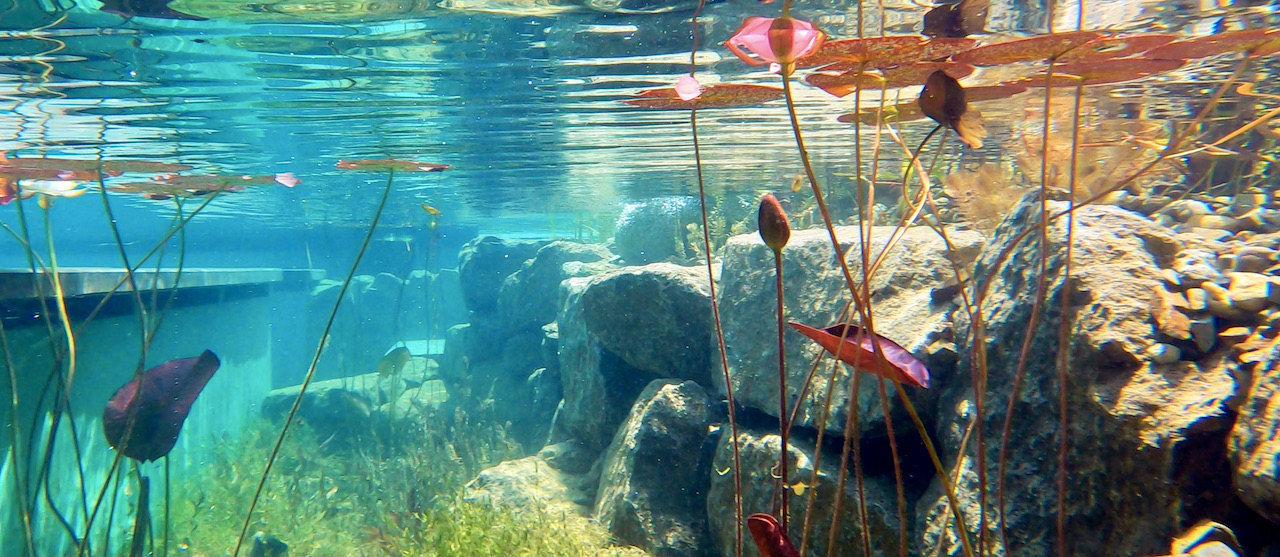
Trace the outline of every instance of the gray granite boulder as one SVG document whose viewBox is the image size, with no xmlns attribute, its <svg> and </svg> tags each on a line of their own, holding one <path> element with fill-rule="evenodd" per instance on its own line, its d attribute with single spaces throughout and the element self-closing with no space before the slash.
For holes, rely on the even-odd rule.
<svg viewBox="0 0 1280 557">
<path fill-rule="evenodd" d="M 493 236 L 482 236 L 465 243 L 459 253 L 459 279 L 463 299 L 469 311 L 479 314 L 492 314 L 497 308 L 499 293 L 504 280 L 522 267 L 525 261 L 533 257 L 542 246 L 546 245 L 547 241 L 534 241 L 505 239 Z"/>
<path fill-rule="evenodd" d="M 1058 403 L 1061 388 L 1055 363 L 1061 321 L 1069 319 L 1070 363 L 1065 391 L 1070 426 L 1067 451 L 1068 475 L 1066 498 L 1067 555 L 1163 555 L 1166 541 L 1207 494 L 1218 502 L 1232 497 L 1229 489 L 1208 488 L 1199 480 L 1203 464 L 1226 460 L 1224 438 L 1237 388 L 1237 368 L 1219 353 L 1199 361 L 1159 364 L 1142 355 L 1157 336 L 1149 305 L 1150 293 L 1183 245 L 1167 229 L 1127 210 L 1108 206 L 1086 206 L 1075 211 L 1071 281 L 1064 280 L 1065 220 L 1056 220 L 1049 229 L 1048 293 L 1041 318 L 1033 327 L 1029 322 L 1038 282 L 1036 230 L 1040 204 L 1035 195 L 1026 196 L 995 232 L 973 272 L 979 283 L 991 282 L 981 311 L 987 329 L 978 337 L 965 311 L 956 311 L 956 343 L 966 346 L 975 337 L 986 341 L 985 452 L 988 517 L 996 517 L 997 472 L 1001 448 L 1001 429 L 1012 392 L 1021 344 L 1028 333 L 1034 335 L 1005 450 L 1008 460 L 1004 481 L 1005 525 L 1009 546 L 1003 548 L 992 518 L 986 538 L 998 552 L 1036 557 L 1056 554 Z M 937 442 L 951 472 L 960 467 L 957 494 L 970 539 L 977 540 L 979 487 L 976 440 L 963 441 L 976 415 L 969 351 L 964 349 L 956 378 L 940 385 Z M 917 507 L 921 544 L 954 556 L 961 551 L 937 478 Z M 1031 232 L 1002 260 L 998 258 L 1023 232 Z M 1068 315 L 1061 315 L 1062 296 L 1068 296 Z M 1062 211 L 1065 203 L 1049 202 L 1051 212 Z"/>
<path fill-rule="evenodd" d="M 605 453 L 595 508 L 596 519 L 622 541 L 638 546 L 659 557 L 710 555 L 713 547 L 707 531 L 705 499 L 709 475 L 709 463 L 701 450 L 712 420 L 709 401 L 705 390 L 696 383 L 665 379 L 652 381 L 639 396 L 627 419 L 617 431 Z"/>
<path fill-rule="evenodd" d="M 956 282 L 945 243 L 937 233 L 925 227 L 910 228 L 879 267 L 870 282 L 875 330 L 923 360 L 931 372 L 935 388 L 955 375 L 951 331 L 951 313 L 957 305 L 949 298 L 934 302 L 934 291 Z M 755 408 L 777 417 L 779 405 L 776 296 L 773 254 L 756 233 L 731 237 L 727 244 L 718 293 L 735 399 L 740 405 Z M 844 318 L 841 313 L 851 299 L 841 269 L 835 260 L 829 235 L 825 228 L 794 231 L 784 253 L 783 269 L 786 319 L 821 329 L 842 320 L 858 322 L 857 317 Z M 814 358 L 825 352 L 815 343 L 788 327 L 785 333 L 789 398 L 793 404 Z M 797 416 L 796 426 L 817 427 L 826 401 L 831 360 L 828 356 L 820 366 Z M 884 431 L 882 404 L 874 375 L 864 374 L 857 397 L 861 429 L 865 432 Z M 847 400 L 851 379 L 847 366 L 840 365 L 831 388 L 831 414 L 825 425 L 831 432 L 842 432 L 849 407 Z M 951 229 L 949 235 L 958 264 L 965 266 L 975 258 L 985 239 L 976 232 Z M 853 276 L 859 280 L 862 276 L 857 227 L 835 228 Z M 870 245 L 872 259 L 882 251 L 892 231 L 891 227 L 875 227 Z M 930 392 L 919 389 L 909 389 L 919 409 L 929 409 Z M 723 374 L 712 374 L 718 388 L 723 392 Z M 891 407 L 900 412 L 898 400 L 892 396 Z M 902 427 L 912 427 L 905 419 Z"/>
<path fill-rule="evenodd" d="M 611 352 L 619 356 L 628 364 L 659 377 L 673 377 L 692 380 L 709 387 L 714 331 L 711 312 L 709 280 L 705 268 L 680 266 L 668 263 L 657 263 L 638 267 L 628 267 L 594 277 L 581 296 L 582 315 L 588 330 Z"/>
<path fill-rule="evenodd" d="M 534 330 L 555 320 L 559 312 L 558 301 L 560 282 L 570 276 L 565 268 L 565 263 L 572 262 L 591 263 L 610 260 L 613 256 L 604 246 L 558 240 L 544 246 L 518 270 L 504 280 L 498 298 L 498 312 L 506 329 L 512 331 Z"/>
<path fill-rule="evenodd" d="M 566 279 L 561 286 L 561 312 L 557 321 L 559 341 L 559 362 L 564 401 L 556 419 L 556 428 L 569 437 L 575 438 L 591 451 L 599 451 L 609 444 L 617 428 L 622 422 L 636 397 L 653 377 L 647 372 L 634 368 L 606 349 L 597 336 L 588 329 L 583 313 L 583 295 L 592 281 L 590 277 Z"/>
<path fill-rule="evenodd" d="M 840 454 L 826 449 L 816 463 L 818 472 L 816 484 L 812 479 L 816 461 L 811 442 L 800 443 L 792 437 L 788 450 L 790 484 L 801 482 L 808 486 L 803 495 L 792 493 L 789 497 L 788 532 L 793 543 L 798 549 L 803 536 L 809 497 L 815 498 L 809 517 L 809 556 L 837 555 L 864 555 L 857 485 L 850 470 L 842 492 L 838 492 Z M 759 556 L 745 523 L 745 517 L 754 513 L 776 513 L 772 503 L 777 482 L 773 475 L 779 460 L 781 440 L 777 433 L 759 429 L 745 428 L 740 424 L 738 445 L 742 471 L 743 556 Z M 720 555 L 734 556 L 735 518 L 732 438 L 725 424 L 716 451 L 707 503 L 710 527 Z M 887 474 L 863 474 L 871 555 L 897 555 L 899 523 L 892 470 Z M 829 528 L 837 528 L 835 552 L 828 553 Z M 839 515 L 834 512 L 838 493 L 841 501 Z M 883 453 L 874 458 L 888 458 Z"/>
<path fill-rule="evenodd" d="M 686 224 L 702 222 L 697 198 L 685 196 L 667 197 L 632 203 L 625 206 L 616 223 L 614 249 L 628 265 L 640 265 L 667 260 L 673 257 L 683 259 L 687 257 Z"/>
</svg>

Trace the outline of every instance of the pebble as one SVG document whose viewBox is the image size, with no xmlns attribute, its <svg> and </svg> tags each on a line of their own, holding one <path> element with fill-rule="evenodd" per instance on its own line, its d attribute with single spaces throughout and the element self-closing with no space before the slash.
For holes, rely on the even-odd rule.
<svg viewBox="0 0 1280 557">
<path fill-rule="evenodd" d="M 1204 354 L 1209 354 L 1217 340 L 1216 329 L 1214 325 L 1213 318 L 1209 317 L 1192 321 L 1190 325 L 1191 334 L 1199 351 Z"/>
<path fill-rule="evenodd" d="M 1179 223 L 1178 222 L 1175 217 L 1164 213 L 1160 213 L 1151 217 L 1154 222 L 1168 228 L 1172 228 Z"/>
<path fill-rule="evenodd" d="M 1267 248 L 1248 246 L 1238 250 L 1232 254 L 1233 260 L 1232 269 L 1239 272 L 1262 273 L 1272 266 L 1275 260 L 1275 251 Z"/>
<path fill-rule="evenodd" d="M 1167 284 L 1176 288 L 1181 286 L 1180 281 L 1180 275 L 1172 269 L 1166 269 L 1161 269 L 1161 277 Z"/>
<path fill-rule="evenodd" d="M 1194 217 L 1213 214 L 1213 209 L 1207 204 L 1201 201 L 1195 200 L 1183 199 L 1168 204 L 1162 213 L 1171 215 L 1180 221 L 1185 222 L 1190 221 Z"/>
<path fill-rule="evenodd" d="M 1150 310 L 1160 332 L 1165 335 L 1175 339 L 1186 340 L 1191 339 L 1190 320 L 1182 310 L 1190 309 L 1187 300 L 1179 293 L 1170 292 L 1157 285 L 1152 290 L 1150 301 Z"/>
<path fill-rule="evenodd" d="M 1191 311 L 1198 312 L 1206 311 L 1208 308 L 1208 297 L 1205 291 L 1200 288 L 1192 288 L 1186 291 L 1186 297 L 1188 301 L 1188 307 Z"/>
<path fill-rule="evenodd" d="M 1121 190 L 1110 192 L 1098 199 L 1098 203 L 1108 205 L 1125 206 L 1131 196 L 1127 191 Z"/>
<path fill-rule="evenodd" d="M 1157 343 L 1147 348 L 1146 352 L 1152 361 L 1159 364 L 1170 364 L 1178 361 L 1181 357 L 1181 351 L 1175 346 L 1163 343 Z"/>
<path fill-rule="evenodd" d="M 1193 228 L 1203 228 L 1223 230 L 1229 231 L 1233 233 L 1246 227 L 1245 223 L 1230 216 L 1214 214 L 1199 214 L 1191 217 L 1184 222 Z"/>
<path fill-rule="evenodd" d="M 1251 312 L 1259 312 L 1272 304 L 1271 294 L 1280 297 L 1280 290 L 1270 277 L 1258 273 L 1240 272 L 1231 272 L 1227 274 L 1230 279 L 1228 301 L 1236 309 Z M 1211 293 L 1210 311 L 1213 311 L 1212 292 Z"/>
<path fill-rule="evenodd" d="M 1208 228 L 1192 226 L 1189 231 L 1207 239 L 1215 241 L 1224 241 L 1233 236 L 1233 232 L 1229 230 Z"/>
<path fill-rule="evenodd" d="M 1202 249 L 1184 249 L 1176 254 L 1174 263 L 1171 268 L 1180 274 L 1180 284 L 1184 286 L 1197 286 L 1208 281 L 1219 284 L 1226 284 L 1228 279 L 1217 270 L 1217 254 L 1210 250 Z"/>
<path fill-rule="evenodd" d="M 1202 283 L 1202 288 L 1207 296 L 1207 303 L 1208 311 L 1214 315 L 1229 319 L 1239 319 L 1247 316 L 1246 312 L 1236 308 L 1231 297 L 1230 291 L 1226 288 L 1210 282 Z"/>
<path fill-rule="evenodd" d="M 1239 342 L 1249 337 L 1252 331 L 1249 327 L 1241 326 L 1234 326 L 1226 329 L 1218 333 L 1219 338 L 1224 341 L 1231 342 Z"/>
</svg>

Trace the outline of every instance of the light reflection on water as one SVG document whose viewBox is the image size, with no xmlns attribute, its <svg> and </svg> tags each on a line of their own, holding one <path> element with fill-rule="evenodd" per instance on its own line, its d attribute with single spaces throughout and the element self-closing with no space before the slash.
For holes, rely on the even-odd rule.
<svg viewBox="0 0 1280 557">
<path fill-rule="evenodd" d="M 305 181 L 297 190 L 263 189 L 220 198 L 206 210 L 210 217 L 251 217 L 268 226 L 357 225 L 366 223 L 376 199 L 370 186 L 382 183 L 379 175 L 342 173 L 332 167 L 338 159 L 386 158 L 415 159 L 452 165 L 446 174 L 402 175 L 386 226 L 419 226 L 418 202 L 430 201 L 454 223 L 476 224 L 494 231 L 549 213 L 616 213 L 625 201 L 693 191 L 693 163 L 687 111 L 642 111 L 619 102 L 646 88 L 669 85 L 688 68 L 689 12 L 608 16 L 565 2 L 452 1 L 444 8 L 423 2 L 234 4 L 181 0 L 170 7 L 213 19 L 196 21 L 139 18 L 129 21 L 79 5 L 59 21 L 29 9 L 13 11 L 0 22 L 0 94 L 6 109 L 0 116 L 0 147 L 22 156 L 141 158 L 185 162 L 201 173 L 262 174 L 292 171 Z M 784 189 L 799 167 L 783 100 L 754 107 L 703 111 L 699 119 L 705 170 L 715 192 Z M 825 176 L 852 175 L 852 128 L 834 117 L 854 110 L 852 96 L 837 100 L 814 87 L 794 87 L 809 149 Z M 1209 32 L 1226 20 L 1264 17 L 1247 7 L 1189 16 L 1190 9 L 1173 14 L 1154 1 L 1092 3 L 1086 22 L 1101 27 Z M 1114 85 L 1098 96 L 1144 105 L 1146 119 L 1185 115 L 1199 90 L 1230 70 L 1220 61 L 1135 84 Z M 702 81 L 778 85 L 778 77 L 740 63 L 718 45 L 745 15 L 769 11 L 750 2 L 710 5 L 704 24 L 703 48 L 696 60 Z M 971 162 L 999 158 L 999 140 L 1024 119 L 1032 93 L 982 107 L 994 129 L 990 148 L 965 155 Z M 884 18 L 889 31 L 911 32 L 921 9 L 890 1 Z M 844 36 L 856 29 L 852 12 L 809 9 L 829 31 Z M 1035 16 L 1008 8 L 992 11 L 991 30 L 1019 30 Z M 921 121 L 902 126 L 903 141 L 913 146 L 933 124 Z M 1074 27 L 1075 8 L 1059 2 L 1056 26 Z M 130 196 L 124 203 L 167 215 L 170 208 Z M 970 82 L 999 82 L 1001 69 L 981 70 Z M 915 98 L 916 88 L 891 91 L 887 104 Z M 900 168 L 904 152 L 888 148 L 885 168 Z M 878 13 L 866 13 L 865 29 L 878 31 Z M 863 107 L 878 106 L 878 94 L 863 93 Z"/>
</svg>

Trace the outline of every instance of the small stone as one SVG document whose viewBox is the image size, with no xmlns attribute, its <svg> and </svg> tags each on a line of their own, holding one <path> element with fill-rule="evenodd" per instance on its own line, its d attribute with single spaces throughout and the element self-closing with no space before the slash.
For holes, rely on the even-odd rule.
<svg viewBox="0 0 1280 557">
<path fill-rule="evenodd" d="M 1226 329 L 1218 333 L 1219 339 L 1220 339 L 1226 342 L 1238 342 L 1247 338 L 1252 332 L 1251 328 L 1243 326 L 1235 326 Z"/>
<path fill-rule="evenodd" d="M 1245 316 L 1244 312 L 1234 306 L 1230 291 L 1226 288 L 1210 282 L 1207 282 L 1201 285 L 1207 296 L 1207 303 L 1209 312 L 1220 317 L 1231 319 L 1237 319 Z"/>
<path fill-rule="evenodd" d="M 1172 269 L 1161 269 L 1161 278 L 1169 285 L 1176 288 L 1181 286 L 1180 281 L 1180 275 Z"/>
<path fill-rule="evenodd" d="M 1268 201 L 1267 195 L 1263 193 L 1250 192 L 1252 193 L 1245 193 L 1237 194 L 1233 202 L 1234 207 L 1251 208 L 1265 205 Z"/>
<path fill-rule="evenodd" d="M 1189 221 L 1196 217 L 1203 215 L 1212 215 L 1214 211 L 1209 205 L 1201 201 L 1195 200 L 1183 199 L 1168 204 L 1166 208 L 1163 212 L 1174 216 L 1180 221 L 1185 222 Z"/>
<path fill-rule="evenodd" d="M 1192 288 L 1186 291 L 1186 297 L 1188 301 L 1188 306 L 1191 311 L 1196 312 L 1206 311 L 1208 308 L 1208 297 L 1206 292 L 1201 288 Z"/>
<path fill-rule="evenodd" d="M 1258 273 L 1232 272 L 1227 274 L 1230 279 L 1228 290 L 1230 303 L 1237 309 L 1249 312 L 1258 312 L 1267 307 L 1273 300 L 1269 297 L 1274 293 L 1280 299 L 1280 285 L 1275 285 L 1270 277 Z"/>
<path fill-rule="evenodd" d="M 1171 544 L 1171 553 L 1194 553 L 1195 549 L 1216 543 L 1221 545 L 1229 551 L 1236 552 L 1242 552 L 1239 542 L 1232 531 L 1227 527 L 1219 523 L 1207 520 L 1203 520 L 1181 534 L 1174 537 Z"/>
<path fill-rule="evenodd" d="M 1124 206 L 1131 196 L 1127 191 L 1121 190 L 1110 192 L 1098 199 L 1097 203 L 1108 205 Z"/>
<path fill-rule="evenodd" d="M 1197 546 L 1190 551 L 1189 555 L 1193 557 L 1239 557 L 1238 553 L 1234 551 L 1224 543 L 1216 541 L 1213 541 Z"/>
<path fill-rule="evenodd" d="M 1267 359 L 1269 351 L 1268 349 L 1260 349 L 1262 350 L 1257 350 L 1240 354 L 1237 358 L 1242 364 L 1256 364 Z"/>
<path fill-rule="evenodd" d="M 1239 220 L 1225 215 L 1211 214 L 1199 214 L 1191 217 L 1184 222 L 1194 228 L 1203 228 L 1225 230 L 1233 232 L 1244 229 L 1245 225 Z"/>
<path fill-rule="evenodd" d="M 1254 334 L 1246 338 L 1232 347 L 1238 353 L 1252 352 L 1257 350 L 1261 350 L 1267 347 L 1272 342 L 1261 334 Z"/>
<path fill-rule="evenodd" d="M 1171 228 L 1178 224 L 1176 218 L 1168 214 L 1161 213 L 1153 216 L 1152 219 L 1155 223 L 1165 227 Z"/>
<path fill-rule="evenodd" d="M 1160 286 L 1152 287 L 1152 293 L 1149 306 L 1152 315 L 1161 333 L 1174 339 L 1187 340 L 1191 338 L 1190 325 L 1190 320 L 1182 310 L 1189 309 L 1188 301 L 1180 294 L 1169 292 Z"/>
<path fill-rule="evenodd" d="M 1170 364 L 1179 360 L 1181 356 L 1180 350 L 1175 346 L 1163 343 L 1158 343 L 1149 347 L 1146 351 L 1147 356 L 1153 361 L 1158 364 Z"/>
<path fill-rule="evenodd" d="M 1191 322 L 1190 329 L 1192 336 L 1199 351 L 1204 354 L 1208 354 L 1216 343 L 1217 340 L 1216 329 L 1212 318 L 1206 318 L 1197 320 Z"/>
<path fill-rule="evenodd" d="M 1233 231 L 1222 229 L 1217 229 L 1192 226 L 1189 231 L 1210 240 L 1217 241 L 1225 241 L 1233 235 Z"/>
<path fill-rule="evenodd" d="M 1234 258 L 1234 264 L 1231 269 L 1238 272 L 1243 272 L 1262 273 L 1274 264 L 1276 252 L 1270 249 L 1260 247 L 1248 246 L 1238 250 L 1233 254 Z"/>
<path fill-rule="evenodd" d="M 1278 281 L 1274 278 L 1270 278 L 1267 283 L 1267 299 L 1274 304 L 1280 304 L 1280 281 Z"/>
<path fill-rule="evenodd" d="M 1174 264 L 1170 267 L 1181 275 L 1180 283 L 1184 286 L 1196 286 L 1206 282 L 1212 282 L 1218 284 L 1225 284 L 1229 281 L 1217 270 L 1217 254 L 1211 250 L 1194 248 L 1192 249 L 1184 249 L 1176 254 Z"/>
</svg>

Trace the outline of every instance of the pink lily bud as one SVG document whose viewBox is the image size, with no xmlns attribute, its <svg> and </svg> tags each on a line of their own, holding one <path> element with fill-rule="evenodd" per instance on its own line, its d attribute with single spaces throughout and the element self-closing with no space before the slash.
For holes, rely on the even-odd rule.
<svg viewBox="0 0 1280 557">
<path fill-rule="evenodd" d="M 796 60 L 816 52 L 827 36 L 812 23 L 787 17 L 772 18 L 750 17 L 742 25 L 725 43 L 728 48 L 743 61 L 751 65 L 762 65 L 768 63 L 780 63 L 782 75 L 789 75 L 793 72 Z M 748 50 L 759 58 L 754 58 L 742 49 Z"/>
<path fill-rule="evenodd" d="M 693 75 L 685 75 L 679 79 L 675 87 L 675 91 L 680 98 L 685 101 L 691 101 L 699 97 L 702 92 L 702 86 Z"/>
</svg>

